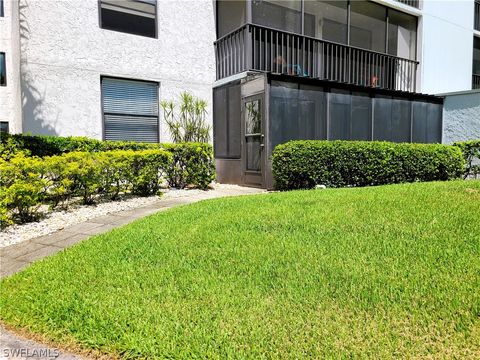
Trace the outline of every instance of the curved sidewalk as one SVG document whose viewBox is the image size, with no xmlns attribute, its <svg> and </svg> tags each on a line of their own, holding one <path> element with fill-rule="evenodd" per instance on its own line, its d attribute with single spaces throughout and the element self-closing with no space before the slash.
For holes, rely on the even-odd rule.
<svg viewBox="0 0 480 360">
<path fill-rule="evenodd" d="M 164 200 L 160 199 L 151 205 L 130 210 L 113 213 L 86 221 L 56 232 L 17 244 L 8 246 L 0 249 L 0 277 L 5 277 L 19 271 L 35 261 L 58 252 L 94 235 L 122 226 L 136 220 L 154 213 L 178 206 L 196 202 L 203 200 L 229 196 L 236 196 L 254 194 L 265 192 L 265 190 L 238 186 L 224 189 L 216 189 L 193 195 Z M 77 355 L 63 352 L 18 336 L 0 326 L 0 359 L 82 359 Z"/>
<path fill-rule="evenodd" d="M 93 235 L 99 234 L 118 227 L 122 226 L 140 218 L 174 207 L 204 200 L 228 196 L 235 196 L 253 194 L 265 192 L 263 189 L 235 186 L 237 187 L 210 190 L 203 192 L 171 199 L 159 200 L 153 204 L 147 206 L 129 210 L 117 212 L 91 219 L 85 222 L 79 223 L 59 231 L 16 244 L 0 248 L 0 278 L 7 276 L 19 271 L 27 266 L 32 262 L 55 253 L 71 246 Z"/>
</svg>

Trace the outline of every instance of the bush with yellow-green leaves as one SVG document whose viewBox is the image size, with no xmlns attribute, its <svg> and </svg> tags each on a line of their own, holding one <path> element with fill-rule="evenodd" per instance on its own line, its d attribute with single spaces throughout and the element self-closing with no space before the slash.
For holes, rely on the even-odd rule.
<svg viewBox="0 0 480 360">
<path fill-rule="evenodd" d="M 87 152 L 72 152 L 61 155 L 41 158 L 36 156 L 30 157 L 21 152 L 7 159 L 0 159 L 0 222 L 3 227 L 13 222 L 22 223 L 34 220 L 39 216 L 38 208 L 43 204 L 47 204 L 54 208 L 62 204 L 66 204 L 73 198 L 80 198 L 83 204 L 93 204 L 97 196 L 106 196 L 112 199 L 117 198 L 120 193 L 131 193 L 141 196 L 148 196 L 158 193 L 163 182 L 167 182 L 167 174 L 171 169 L 173 161 L 172 153 L 163 149 L 153 149 L 140 151 L 128 150 L 119 150 L 93 153 Z"/>
</svg>

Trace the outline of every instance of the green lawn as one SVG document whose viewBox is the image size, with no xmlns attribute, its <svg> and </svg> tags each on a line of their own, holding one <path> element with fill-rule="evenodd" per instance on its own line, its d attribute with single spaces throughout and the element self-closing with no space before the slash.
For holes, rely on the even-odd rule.
<svg viewBox="0 0 480 360">
<path fill-rule="evenodd" d="M 154 215 L 117 230 L 93 238 L 57 255 L 35 264 L 21 273 L 1 281 L 1 321 L 59 343 L 73 342 L 84 349 L 92 349 L 126 358 L 302 358 L 306 357 L 329 358 L 367 357 L 372 358 L 480 358 L 480 181 L 424 183 L 365 188 L 301 191 L 205 201 Z"/>
</svg>

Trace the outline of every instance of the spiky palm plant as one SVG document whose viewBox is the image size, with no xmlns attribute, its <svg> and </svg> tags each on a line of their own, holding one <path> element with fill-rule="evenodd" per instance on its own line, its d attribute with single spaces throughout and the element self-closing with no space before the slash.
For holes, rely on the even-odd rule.
<svg viewBox="0 0 480 360">
<path fill-rule="evenodd" d="M 210 138 L 211 126 L 206 123 L 207 105 L 207 101 L 195 97 L 191 94 L 183 91 L 180 95 L 180 102 L 178 106 L 172 101 L 162 101 L 160 104 L 163 110 L 163 118 L 168 127 L 172 139 L 174 143 L 187 142 L 209 142 Z M 178 107 L 179 111 L 175 111 Z"/>
</svg>

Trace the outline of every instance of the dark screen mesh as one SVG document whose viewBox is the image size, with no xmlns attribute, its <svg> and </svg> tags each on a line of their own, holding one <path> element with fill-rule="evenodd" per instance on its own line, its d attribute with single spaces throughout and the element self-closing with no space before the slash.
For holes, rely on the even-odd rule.
<svg viewBox="0 0 480 360">
<path fill-rule="evenodd" d="M 233 158 L 237 159 L 241 157 L 241 103 L 240 84 L 213 89 L 213 117 L 214 145 L 215 157 L 220 158 Z"/>
<path fill-rule="evenodd" d="M 291 140 L 304 139 L 326 139 L 326 133 L 324 109 L 324 103 L 325 95 L 322 88 L 307 86 L 298 86 L 297 84 L 278 82 L 273 82 L 271 87 L 270 100 L 270 120 L 269 125 L 270 133 L 270 149 L 272 149 L 277 145 Z"/>
<path fill-rule="evenodd" d="M 327 139 L 326 129 L 328 124 L 328 140 L 335 140 L 339 139 L 348 140 L 372 140 L 402 142 L 417 142 L 428 143 L 441 142 L 442 128 L 442 105 L 387 96 L 341 90 L 332 90 L 328 93 L 321 87 L 305 86 L 287 82 L 272 81 L 270 90 L 269 131 L 270 149 L 281 143 L 298 139 Z M 328 102 L 328 123 L 327 118 L 327 100 Z"/>
</svg>

